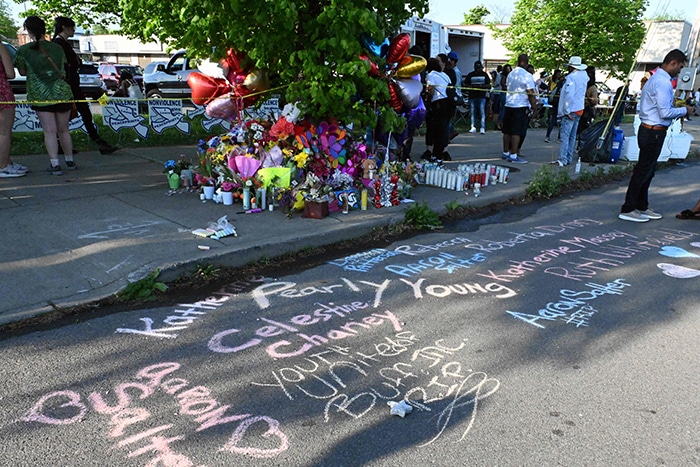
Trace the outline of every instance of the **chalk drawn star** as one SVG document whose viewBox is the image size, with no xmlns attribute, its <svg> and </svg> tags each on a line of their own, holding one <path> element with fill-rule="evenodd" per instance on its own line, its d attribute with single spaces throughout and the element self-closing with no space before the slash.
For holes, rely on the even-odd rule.
<svg viewBox="0 0 700 467">
<path fill-rule="evenodd" d="M 407 413 L 411 413 L 413 408 L 412 406 L 408 404 L 404 399 L 399 402 L 389 401 L 386 403 L 391 407 L 390 412 L 391 415 L 397 415 L 404 418 Z"/>
</svg>

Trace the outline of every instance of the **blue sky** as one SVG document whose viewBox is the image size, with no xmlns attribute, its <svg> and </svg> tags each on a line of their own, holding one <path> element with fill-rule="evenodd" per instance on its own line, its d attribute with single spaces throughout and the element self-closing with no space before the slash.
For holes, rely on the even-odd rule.
<svg viewBox="0 0 700 467">
<path fill-rule="evenodd" d="M 439 23 L 446 25 L 452 25 L 462 23 L 464 13 L 479 5 L 484 5 L 487 9 L 497 11 L 512 12 L 514 3 L 512 0 L 463 0 L 459 2 L 452 0 L 430 0 L 430 11 L 427 17 Z M 697 1 L 691 0 L 649 0 L 646 12 L 645 17 L 651 17 L 658 16 L 664 13 L 673 13 L 680 12 L 688 22 L 693 23 Z"/>
</svg>

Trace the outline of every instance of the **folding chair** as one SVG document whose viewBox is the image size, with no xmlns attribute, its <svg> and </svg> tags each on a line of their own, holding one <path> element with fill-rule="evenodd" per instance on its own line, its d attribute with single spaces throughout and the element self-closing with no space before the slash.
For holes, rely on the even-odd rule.
<svg viewBox="0 0 700 467">
<path fill-rule="evenodd" d="M 458 105 L 456 108 L 452 123 L 455 128 L 461 123 L 467 126 L 471 125 L 469 118 L 470 116 L 470 111 L 468 105 Z"/>
</svg>

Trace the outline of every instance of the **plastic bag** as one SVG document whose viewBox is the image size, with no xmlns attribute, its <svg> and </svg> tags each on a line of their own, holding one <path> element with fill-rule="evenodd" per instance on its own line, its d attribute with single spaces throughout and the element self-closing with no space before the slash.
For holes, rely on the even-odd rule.
<svg viewBox="0 0 700 467">
<path fill-rule="evenodd" d="M 144 97 L 143 93 L 140 88 L 138 84 L 131 82 L 129 87 L 128 90 L 128 97 L 134 99 L 143 99 Z"/>
</svg>

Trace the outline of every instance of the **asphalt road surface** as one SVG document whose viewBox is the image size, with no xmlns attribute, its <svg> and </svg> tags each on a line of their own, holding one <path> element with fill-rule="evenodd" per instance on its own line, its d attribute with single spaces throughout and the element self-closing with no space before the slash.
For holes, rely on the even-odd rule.
<svg viewBox="0 0 700 467">
<path fill-rule="evenodd" d="M 4 466 L 67 466 L 438 465 L 612 465 L 616 466 L 693 465 L 700 464 L 700 346 L 699 341 L 700 225 L 671 216 L 644 224 L 625 223 L 615 217 L 623 195 L 619 188 L 560 201 L 521 218 L 493 218 L 472 231 L 453 228 L 337 259 L 320 267 L 276 277 L 243 277 L 214 294 L 172 307 L 124 312 L 76 324 L 4 339 L 0 348 L 0 457 Z M 668 211 L 674 203 L 655 207 Z"/>
</svg>

